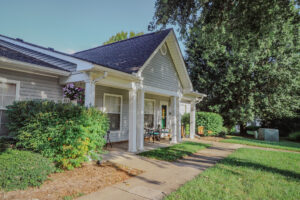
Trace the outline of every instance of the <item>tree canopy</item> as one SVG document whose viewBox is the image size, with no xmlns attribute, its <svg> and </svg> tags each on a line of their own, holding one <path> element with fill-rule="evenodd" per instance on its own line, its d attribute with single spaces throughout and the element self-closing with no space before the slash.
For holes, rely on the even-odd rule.
<svg viewBox="0 0 300 200">
<path fill-rule="evenodd" d="M 136 33 L 132 31 L 128 33 L 129 32 L 120 31 L 122 32 L 117 33 L 109 38 L 110 39 L 103 43 L 103 45 L 104 45 L 112 43 L 123 40 L 137 36 L 145 34 L 142 32 L 136 32 Z"/>
<path fill-rule="evenodd" d="M 157 0 L 155 16 L 149 27 L 151 29 L 170 24 L 178 24 L 182 36 L 186 42 L 186 60 L 188 64 L 191 78 L 195 89 L 208 95 L 204 102 L 199 103 L 200 109 L 217 112 L 222 115 L 227 126 L 231 126 L 237 123 L 243 126 L 256 117 L 265 120 L 270 120 L 274 118 L 293 116 L 299 108 L 300 102 L 299 94 L 300 80 L 299 21 L 300 23 L 298 1 L 280 0 L 254 0 L 250 1 L 234 0 L 223 1 L 215 0 L 190 0 L 186 1 L 174 0 Z"/>
</svg>

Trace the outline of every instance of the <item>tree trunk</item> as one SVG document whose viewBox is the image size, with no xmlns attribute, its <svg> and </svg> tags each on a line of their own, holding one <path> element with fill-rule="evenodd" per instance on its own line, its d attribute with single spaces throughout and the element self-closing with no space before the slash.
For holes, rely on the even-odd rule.
<svg viewBox="0 0 300 200">
<path fill-rule="evenodd" d="M 244 136 L 247 135 L 246 126 L 245 124 L 240 124 L 240 134 Z"/>
</svg>

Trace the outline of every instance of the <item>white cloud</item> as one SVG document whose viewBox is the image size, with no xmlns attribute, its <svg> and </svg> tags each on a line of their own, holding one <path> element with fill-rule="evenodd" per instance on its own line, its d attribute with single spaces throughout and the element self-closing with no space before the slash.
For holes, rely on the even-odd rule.
<svg viewBox="0 0 300 200">
<path fill-rule="evenodd" d="M 78 51 L 74 50 L 75 49 L 67 49 L 63 51 L 67 53 L 69 54 L 72 54 Z"/>
</svg>

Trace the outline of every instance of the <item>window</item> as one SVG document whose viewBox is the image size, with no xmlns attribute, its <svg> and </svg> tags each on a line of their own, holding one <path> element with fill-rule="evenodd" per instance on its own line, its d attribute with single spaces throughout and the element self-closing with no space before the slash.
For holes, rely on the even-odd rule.
<svg viewBox="0 0 300 200">
<path fill-rule="evenodd" d="M 167 51 L 167 49 L 166 44 L 163 44 L 160 50 L 162 54 L 162 55 L 166 55 Z"/>
<path fill-rule="evenodd" d="M 120 95 L 104 94 L 104 110 L 107 114 L 110 121 L 110 130 L 113 131 L 117 131 L 121 129 L 121 120 L 122 102 L 122 96 Z"/>
<path fill-rule="evenodd" d="M 1 79 L 0 77 L 0 135 L 6 134 L 7 133 L 7 129 L 5 126 L 5 125 L 7 122 L 7 117 L 4 111 L 6 110 L 6 106 L 11 105 L 14 101 L 18 99 L 19 87 L 19 82 L 15 81 L 10 81 L 5 79 Z"/>
<path fill-rule="evenodd" d="M 155 101 L 153 100 L 145 100 L 144 107 L 144 127 L 147 128 L 154 128 L 154 121 L 155 105 Z"/>
</svg>

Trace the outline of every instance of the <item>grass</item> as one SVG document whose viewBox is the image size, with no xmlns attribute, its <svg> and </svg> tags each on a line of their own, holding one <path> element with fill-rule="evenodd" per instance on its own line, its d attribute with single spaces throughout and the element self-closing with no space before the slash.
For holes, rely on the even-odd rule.
<svg viewBox="0 0 300 200">
<path fill-rule="evenodd" d="M 249 145 L 262 147 L 280 149 L 294 151 L 299 151 L 300 153 L 300 143 L 288 141 L 282 140 L 284 141 L 274 142 L 264 141 L 241 137 L 239 136 L 232 136 L 228 139 L 221 140 L 221 142 L 228 143 L 233 143 Z"/>
<path fill-rule="evenodd" d="M 174 161 L 183 157 L 189 155 L 198 151 L 205 148 L 209 147 L 211 145 L 194 142 L 182 142 L 184 143 L 177 144 L 172 146 L 161 148 L 156 149 L 140 153 L 139 155 L 160 160 L 171 161 L 169 162 Z"/>
<path fill-rule="evenodd" d="M 0 153 L 0 190 L 8 191 L 12 190 L 21 189 L 25 189 L 31 186 L 39 186 L 47 179 L 49 174 L 55 171 L 54 164 L 49 160 L 36 153 L 34 153 L 27 151 L 22 151 L 14 149 L 8 149 Z"/>
<path fill-rule="evenodd" d="M 228 200 L 240 199 L 255 200 L 266 199 L 275 200 L 283 200 L 287 199 L 292 200 L 296 200 L 300 199 L 300 153 L 267 151 L 256 149 L 251 149 L 243 148 L 238 150 L 214 166 L 205 171 L 192 180 L 188 182 L 177 190 L 165 198 L 165 200 L 194 200 L 198 199 L 213 200 L 217 199 Z"/>
<path fill-rule="evenodd" d="M 63 200 L 72 200 L 78 197 L 80 197 L 86 194 L 83 193 L 77 193 L 69 196 L 65 196 L 64 195 Z"/>
</svg>

